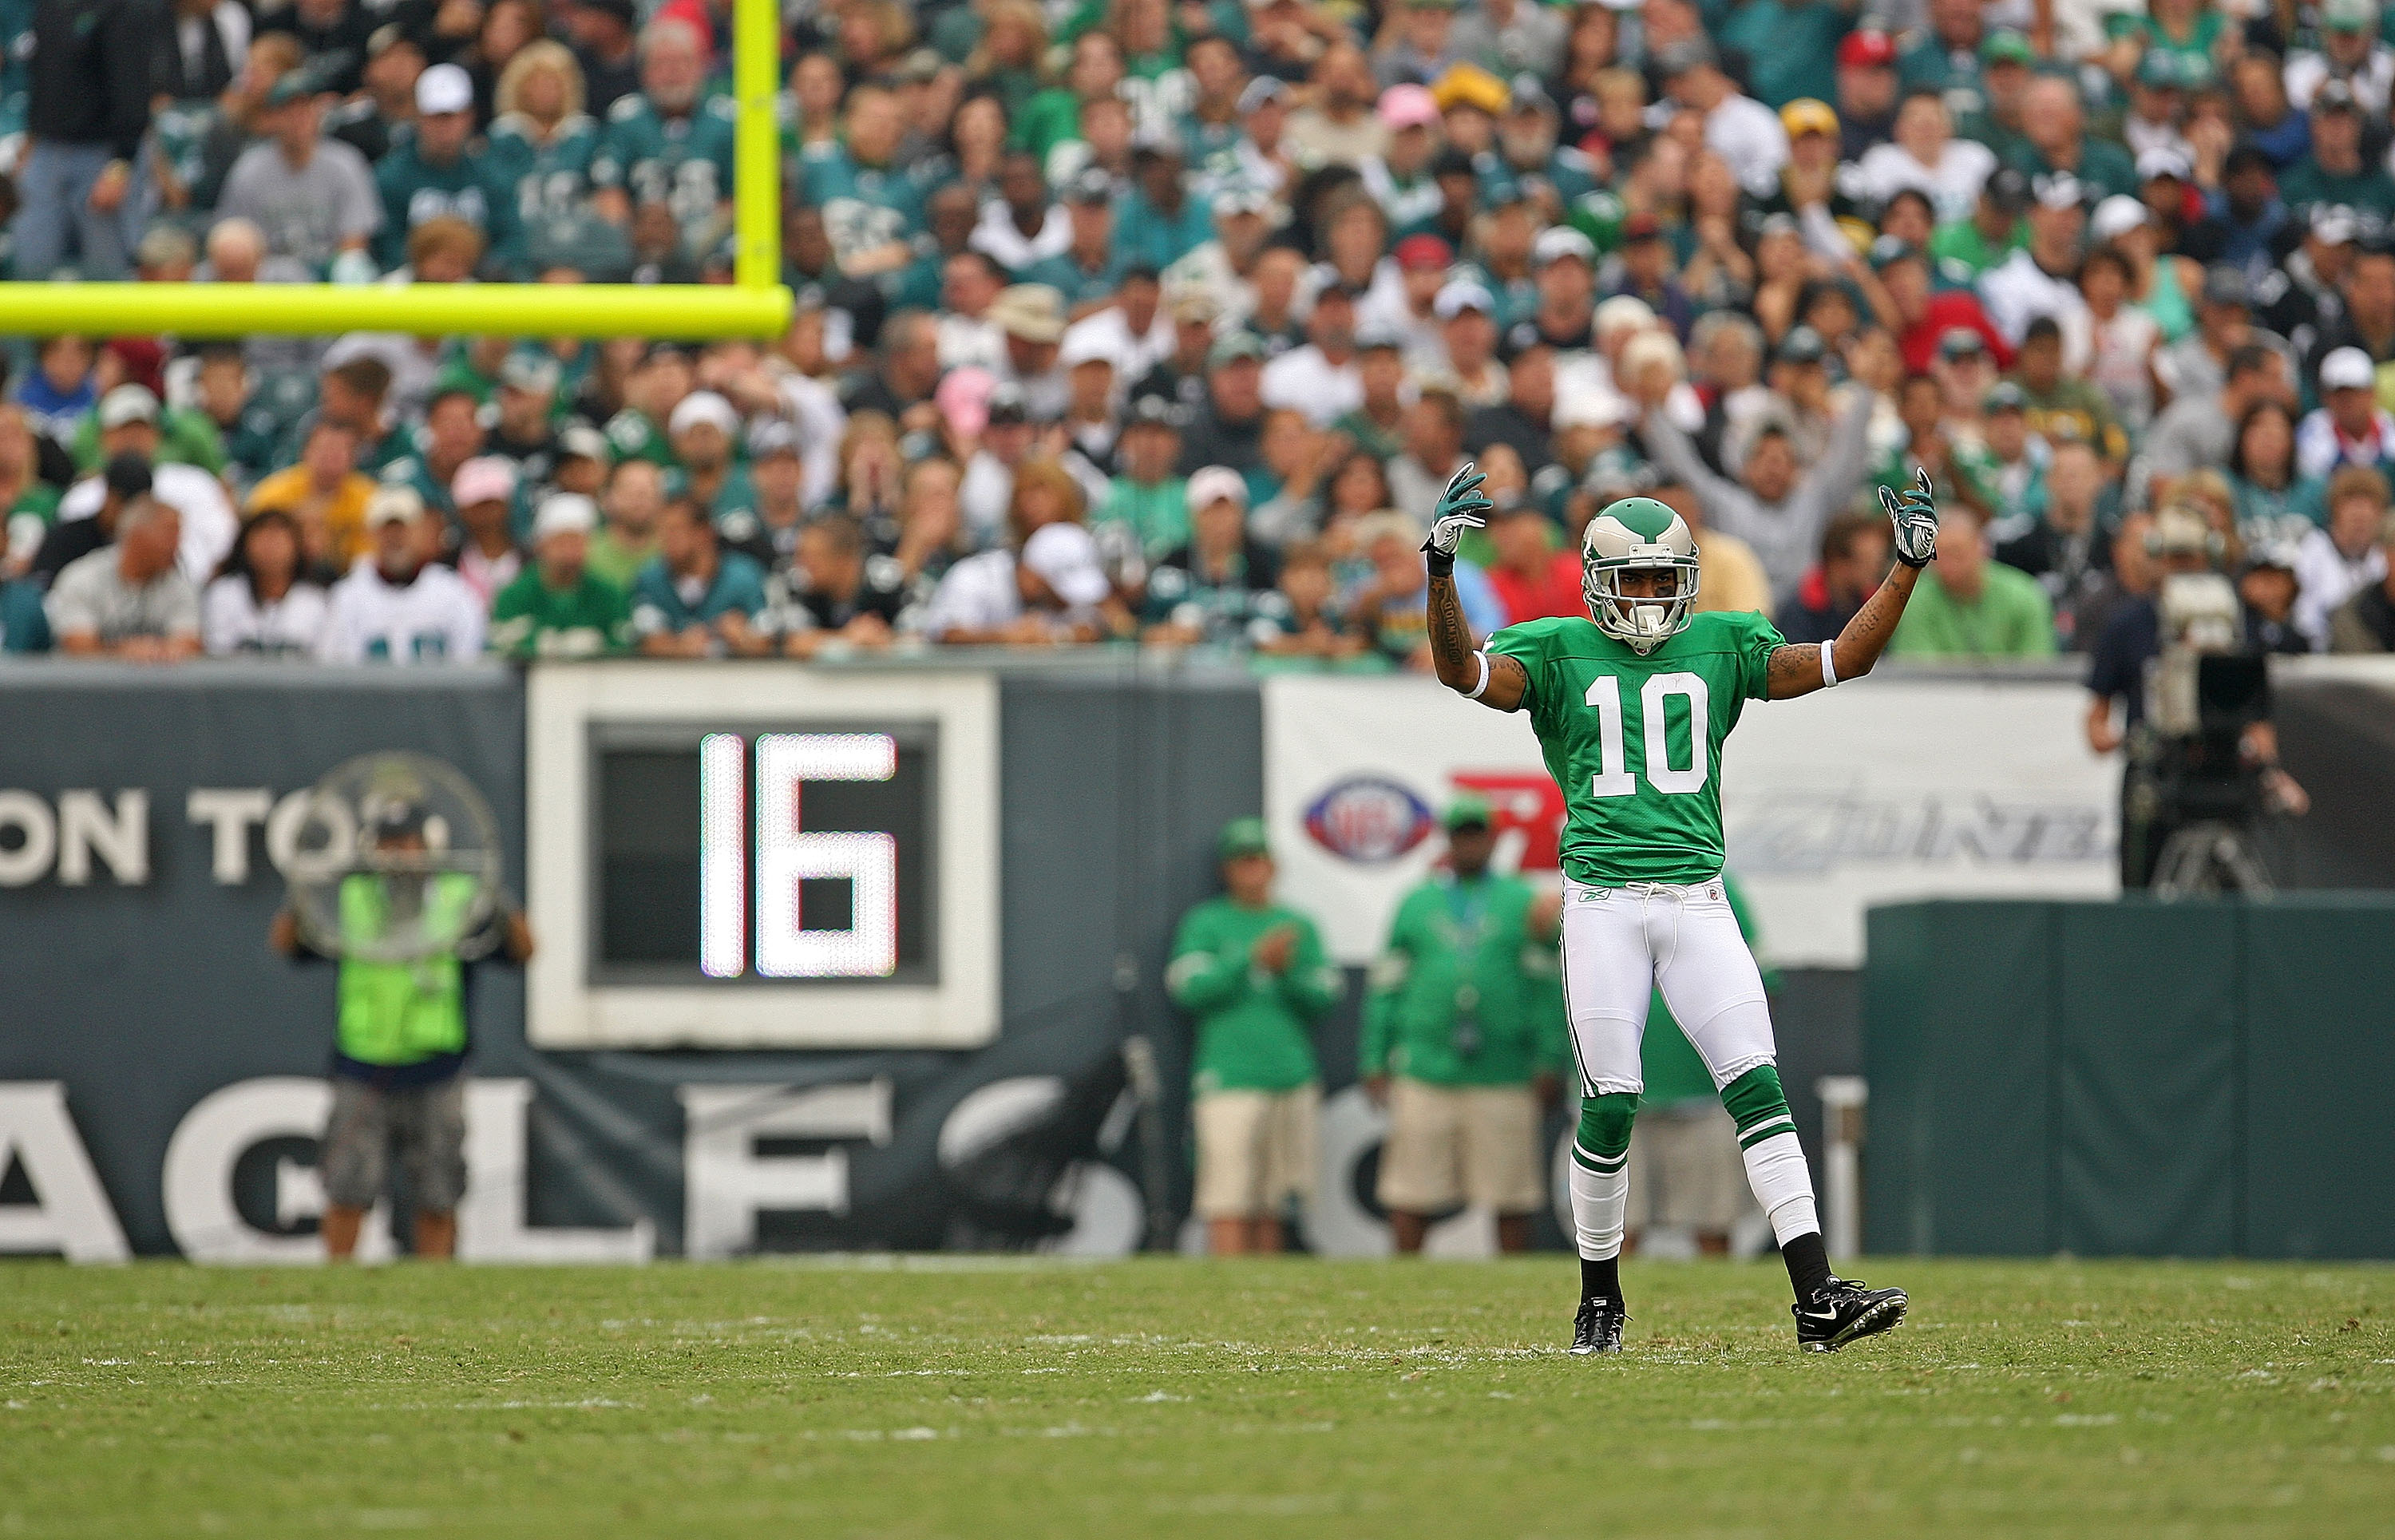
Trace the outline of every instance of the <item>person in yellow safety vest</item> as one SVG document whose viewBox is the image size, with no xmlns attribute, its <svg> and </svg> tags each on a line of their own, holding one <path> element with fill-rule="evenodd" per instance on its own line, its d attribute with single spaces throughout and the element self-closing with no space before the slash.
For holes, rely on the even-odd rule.
<svg viewBox="0 0 2395 1540">
<path fill-rule="evenodd" d="M 454 937 L 446 952 L 409 962 L 378 962 L 345 954 L 338 962 L 337 1030 L 330 1074 L 334 1098 L 318 1161 L 327 1201 L 321 1227 L 329 1259 L 339 1262 L 353 1255 L 366 1214 L 384 1189 L 391 1148 L 396 1145 L 413 1215 L 413 1255 L 445 1259 L 456 1252 L 457 1209 L 465 1190 L 463 1064 L 470 1042 L 460 952 L 482 953 L 470 944 L 496 939 L 497 954 L 517 964 L 531 958 L 535 941 L 522 911 L 499 908 L 472 936 L 464 935 L 478 887 L 471 875 L 437 871 L 423 876 L 360 871 L 343 877 L 336 898 L 343 951 L 369 949 L 398 926 L 419 926 L 427 936 Z M 392 803 L 377 813 L 368 831 L 377 853 L 398 856 L 427 851 L 423 812 L 411 804 Z M 297 961 L 318 955 L 301 936 L 296 914 L 286 907 L 274 917 L 269 938 L 275 950 Z"/>
</svg>

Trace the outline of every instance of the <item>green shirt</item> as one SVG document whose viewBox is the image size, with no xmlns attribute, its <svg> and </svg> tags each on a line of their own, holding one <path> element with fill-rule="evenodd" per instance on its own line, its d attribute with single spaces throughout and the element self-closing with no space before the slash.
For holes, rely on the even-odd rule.
<svg viewBox="0 0 2395 1540">
<path fill-rule="evenodd" d="M 1467 881 L 1444 873 L 1416 888 L 1402 901 L 1392 923 L 1386 949 L 1372 967 L 1359 1055 L 1360 1074 L 1394 1073 L 1439 1086 L 1521 1085 L 1563 1062 L 1564 1016 L 1556 941 L 1531 933 L 1528 919 L 1536 890 L 1518 878 L 1486 875 Z"/>
<path fill-rule="evenodd" d="M 1299 911 L 1276 905 L 1251 910 L 1221 896 L 1196 906 L 1182 919 L 1165 981 L 1174 1002 L 1197 1018 L 1197 1042 L 1192 1064 L 1196 1094 L 1235 1090 L 1290 1091 L 1318 1078 L 1308 1025 L 1335 1006 L 1344 990 L 1340 971 L 1329 962 L 1313 923 Z M 1289 966 L 1277 975 L 1251 964 L 1250 949 L 1262 935 L 1283 924 L 1293 928 L 1297 937 Z"/>
<path fill-rule="evenodd" d="M 1935 230 L 1928 246 L 1932 255 L 1940 259 L 1960 262 L 1975 274 L 1982 274 L 2009 257 L 2012 251 L 2027 243 L 2027 222 L 2018 220 L 2008 236 L 2001 244 L 1989 242 L 1972 220 L 1966 219 L 1943 225 Z"/>
<path fill-rule="evenodd" d="M 615 100 L 588 163 L 587 175 L 593 188 L 622 190 L 634 205 L 665 202 L 685 234 L 708 225 L 734 190 L 734 103 L 719 96 L 700 101 L 685 117 L 662 117 L 645 97 L 636 92 Z"/>
<path fill-rule="evenodd" d="M 2314 157 L 2308 156 L 2280 175 L 2279 195 L 2289 211 L 2301 216 L 2321 206 L 2339 206 L 2366 210 L 2383 219 L 2395 212 L 2395 181 L 2383 167 L 2366 161 L 2358 171 L 2349 174 L 2331 173 L 2322 168 Z"/>
<path fill-rule="evenodd" d="M 1567 820 L 1562 841 L 1562 869 L 1573 881 L 1604 888 L 1638 881 L 1681 884 L 1706 881 L 1720 872 L 1725 858 L 1720 794 L 1721 749 L 1747 700 L 1766 695 L 1768 656 L 1785 641 L 1766 618 L 1749 611 L 1695 615 L 1685 629 L 1643 656 L 1583 617 L 1542 617 L 1507 628 L 1489 639 L 1487 651 L 1516 658 L 1529 675 L 1527 705 L 1548 767 L 1566 800 Z"/>
<path fill-rule="evenodd" d="M 643 544 L 636 546 L 626 543 L 613 527 L 603 527 L 591 537 L 586 564 L 588 571 L 603 581 L 628 593 L 636 576 L 659 551 L 659 542 L 654 535 Z"/>
<path fill-rule="evenodd" d="M 1137 484 L 1128 474 L 1112 479 L 1107 499 L 1091 521 L 1092 524 L 1120 524 L 1132 530 L 1147 560 L 1154 563 L 1187 543 L 1190 538 L 1185 479 L 1174 476 L 1152 485 Z"/>
<path fill-rule="evenodd" d="M 167 406 L 162 411 L 157 461 L 194 465 L 221 477 L 229 462 L 223 440 L 215 423 L 204 413 L 192 409 Z M 84 416 L 77 423 L 73 453 L 77 467 L 87 473 L 100 470 L 104 461 L 96 410 Z"/>
<path fill-rule="evenodd" d="M 1925 571 L 1889 643 L 1889 657 L 1965 658 L 2051 657 L 2056 649 L 2050 602 L 2043 586 L 2025 573 L 1991 560 L 1986 564 L 1981 592 L 1976 601 L 1965 604 L 1947 590 L 1934 566 Z"/>
<path fill-rule="evenodd" d="M 629 642 L 629 604 L 625 590 L 586 571 L 576 587 L 561 591 L 548 588 L 536 564 L 529 564 L 494 598 L 489 648 L 515 658 L 590 657 L 625 650 Z"/>
<path fill-rule="evenodd" d="M 382 962 L 347 957 L 339 963 L 337 1047 L 342 1057 L 374 1067 L 399 1067 L 464 1051 L 467 1042 L 461 964 L 453 951 L 417 962 Z M 388 885 L 406 880 L 357 871 L 342 878 L 337 897 L 342 938 L 355 947 L 381 940 L 390 923 Z M 476 886 L 473 878 L 449 871 L 433 875 L 424 885 L 423 916 L 402 923 L 419 926 L 427 936 L 462 940 Z"/>
<path fill-rule="evenodd" d="M 1750 94 L 1775 111 L 1802 97 L 1836 103 L 1836 51 L 1843 37 L 1853 27 L 1854 8 L 1813 0 L 1749 0 L 1730 12 L 1715 33 L 1718 43 L 1743 50 L 1750 58 Z"/>
<path fill-rule="evenodd" d="M 2089 135 L 2081 139 L 2080 164 L 2071 173 L 2088 192 L 2090 200 L 2115 195 L 2137 195 L 2139 187 L 2133 159 L 2124 147 Z M 2056 169 L 2032 145 L 2012 157 L 2011 164 L 2031 179 L 2050 174 Z"/>
</svg>

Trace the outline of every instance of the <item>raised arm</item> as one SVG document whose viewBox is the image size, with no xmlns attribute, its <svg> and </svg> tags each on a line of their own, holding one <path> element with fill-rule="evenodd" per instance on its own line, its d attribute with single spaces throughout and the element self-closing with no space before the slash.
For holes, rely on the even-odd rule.
<svg viewBox="0 0 2395 1540">
<path fill-rule="evenodd" d="M 1646 415 L 1640 431 L 1654 460 L 1673 478 L 1695 491 L 1711 522 L 1718 522 L 1714 516 L 1716 509 L 1738 500 L 1744 489 L 1711 471 L 1686 435 L 1669 420 L 1664 408 L 1658 406 Z"/>
<path fill-rule="evenodd" d="M 1767 658 L 1767 699 L 1784 699 L 1806 695 L 1869 672 L 1883 654 L 1924 568 L 1934 555 L 1937 518 L 1928 476 L 1919 471 L 1915 489 L 1900 496 L 1883 487 L 1880 497 L 1895 526 L 1897 563 L 1882 584 L 1830 644 L 1786 644 L 1772 650 Z"/>
<path fill-rule="evenodd" d="M 1476 651 L 1453 576 L 1455 552 L 1464 530 L 1485 524 L 1480 515 L 1492 506 L 1477 490 L 1485 480 L 1468 461 L 1453 476 L 1435 509 L 1431 532 L 1422 546 L 1428 575 L 1426 615 L 1428 638 L 1436 676 L 1448 687 L 1499 710 L 1516 710 L 1528 692 L 1528 673 L 1515 658 Z"/>
</svg>

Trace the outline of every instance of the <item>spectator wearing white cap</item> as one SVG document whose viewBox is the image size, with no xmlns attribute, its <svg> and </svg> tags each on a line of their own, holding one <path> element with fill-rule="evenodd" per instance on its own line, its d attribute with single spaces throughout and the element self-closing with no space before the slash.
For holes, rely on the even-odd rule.
<svg viewBox="0 0 2395 1540">
<path fill-rule="evenodd" d="M 2318 378 L 2320 405 L 2303 418 L 2296 433 L 2296 467 L 2301 477 L 2323 481 L 2340 468 L 2350 465 L 2374 469 L 2384 474 L 2395 471 L 2395 416 L 2376 405 L 2376 370 L 2368 354 L 2354 346 L 2334 349 L 2322 359 Z"/>
<path fill-rule="evenodd" d="M 387 271 L 407 262 L 409 233 L 430 219 L 457 218 L 483 235 L 488 262 L 503 268 L 512 261 L 516 246 L 517 206 L 512 182 L 475 142 L 474 92 L 470 76 L 457 64 L 443 63 L 426 69 L 416 82 L 417 116 L 412 135 L 401 139 L 385 156 L 375 172 L 384 216 L 376 238 L 376 260 Z"/>
<path fill-rule="evenodd" d="M 571 493 L 552 495 L 542 501 L 533 522 L 534 560 L 494 599 L 490 634 L 491 650 L 517 658 L 591 657 L 624 651 L 630 640 L 630 607 L 625 591 L 588 570 L 589 540 L 598 524 L 598 509 L 589 498 Z"/>
<path fill-rule="evenodd" d="M 386 219 L 373 169 L 357 149 L 322 134 L 327 100 L 303 68 L 286 73 L 271 87 L 254 126 L 265 135 L 241 153 L 225 179 L 214 210 L 218 219 L 245 219 L 264 237 L 265 255 L 300 263 L 313 275 L 357 281 L 374 275 L 366 247 Z"/>
<path fill-rule="evenodd" d="M 2042 315 L 2054 317 L 2063 327 L 2066 342 L 2075 330 L 2084 337 L 2084 305 L 2075 283 L 2085 220 L 2083 184 L 2066 171 L 2035 178 L 2029 217 L 2031 240 L 1978 279 L 1979 297 L 1990 318 L 2009 344 L 2018 347 L 2031 321 Z M 2066 368 L 2073 368 L 2082 361 L 2066 358 Z"/>
<path fill-rule="evenodd" d="M 780 418 L 759 418 L 748 433 L 749 485 L 754 494 L 748 506 L 717 514 L 717 526 L 725 545 L 751 557 L 771 573 L 787 565 L 796 551 L 807 504 L 803 495 L 804 473 L 796 428 Z"/>
<path fill-rule="evenodd" d="M 1058 365 L 1067 378 L 1068 396 L 1062 425 L 1066 439 L 1080 455 L 1096 466 L 1112 465 L 1119 429 L 1117 353 L 1101 336 L 1083 330 L 1090 323 L 1084 322 L 1067 330 L 1059 348 Z"/>
<path fill-rule="evenodd" d="M 751 509 L 755 496 L 746 472 L 734 462 L 734 452 L 743 427 L 738 411 L 725 396 L 712 390 L 699 390 L 683 396 L 668 417 L 668 438 L 685 477 L 684 491 L 718 520 L 736 511 Z"/>
<path fill-rule="evenodd" d="M 1555 226 L 1540 232 L 1532 246 L 1531 260 L 1537 304 L 1528 319 L 1516 325 L 1508 341 L 1516 352 L 1537 339 L 1564 355 L 1578 356 L 1590 347 L 1594 307 L 1596 259 L 1594 246 L 1583 232 L 1568 226 Z"/>
<path fill-rule="evenodd" d="M 156 396 L 144 386 L 128 383 L 115 387 L 100 399 L 97 410 L 100 450 L 107 459 L 131 454 L 152 463 L 152 495 L 180 513 L 180 570 L 196 585 L 208 581 L 232 548 L 239 522 L 221 481 L 198 466 L 158 461 L 161 439 L 160 406 Z M 101 474 L 93 473 L 73 484 L 60 499 L 56 521 L 60 524 L 98 513 L 106 495 Z"/>
<path fill-rule="evenodd" d="M 1511 385 L 1508 369 L 1495 358 L 1498 340 L 1494 299 L 1484 285 L 1469 278 L 1450 281 L 1442 287 L 1432 304 L 1445 354 L 1445 366 L 1423 379 L 1424 383 L 1437 383 L 1452 391 L 1470 411 L 1501 406 L 1510 398 Z"/>
<path fill-rule="evenodd" d="M 1094 538 L 1080 524 L 1061 522 L 1040 525 L 1024 543 L 1021 553 L 1003 546 L 959 562 L 943 578 L 925 611 L 924 631 L 933 640 L 949 644 L 1052 645 L 1098 640 L 1107 632 L 1111 609 L 1119 612 Z"/>
<path fill-rule="evenodd" d="M 483 456 L 466 461 L 456 473 L 451 484 L 452 499 L 457 511 L 458 544 L 448 559 L 487 611 L 496 596 L 512 582 L 524 566 L 512 526 L 512 513 L 518 492 L 518 479 L 512 463 L 499 457 Z"/>
<path fill-rule="evenodd" d="M 1239 646 L 1255 638 L 1260 621 L 1265 635 L 1279 636 L 1289 603 L 1277 590 L 1279 567 L 1274 551 L 1248 534 L 1248 492 L 1244 477 L 1229 468 L 1211 465 L 1190 476 L 1186 489 L 1192 538 L 1170 553 L 1149 573 L 1143 605 L 1143 640 L 1150 644 L 1184 645 L 1202 644 Z"/>
<path fill-rule="evenodd" d="M 386 484 L 370 500 L 364 515 L 371 553 L 333 588 L 318 657 L 326 662 L 424 665 L 470 661 L 483 654 L 486 631 L 484 605 L 455 570 L 430 560 L 441 542 L 441 519 L 410 486 Z"/>
</svg>

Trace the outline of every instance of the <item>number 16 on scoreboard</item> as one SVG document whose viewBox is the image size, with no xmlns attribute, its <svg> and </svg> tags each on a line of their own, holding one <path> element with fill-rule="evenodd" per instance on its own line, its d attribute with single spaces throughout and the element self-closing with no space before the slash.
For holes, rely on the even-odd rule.
<svg viewBox="0 0 2395 1540">
<path fill-rule="evenodd" d="M 889 734 L 761 734 L 754 739 L 756 799 L 754 896 L 757 975 L 778 978 L 887 977 L 898 961 L 897 843 L 893 834 L 872 831 L 805 831 L 801 827 L 802 789 L 808 782 L 889 781 L 897 774 L 897 744 Z M 750 874 L 746 740 L 738 734 L 713 733 L 700 740 L 700 965 L 713 978 L 738 978 L 748 970 Z M 802 883 L 846 883 L 851 890 L 847 926 L 809 929 L 801 907 Z"/>
</svg>

